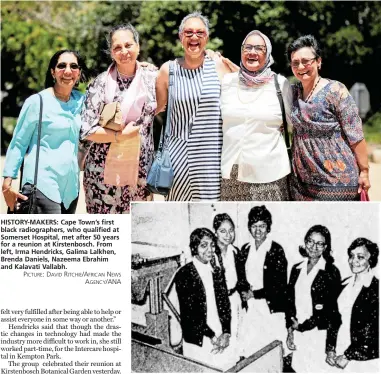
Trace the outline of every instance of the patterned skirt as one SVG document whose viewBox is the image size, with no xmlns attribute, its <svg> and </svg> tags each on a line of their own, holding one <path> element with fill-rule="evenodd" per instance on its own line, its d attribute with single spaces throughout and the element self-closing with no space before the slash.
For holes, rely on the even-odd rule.
<svg viewBox="0 0 381 374">
<path fill-rule="evenodd" d="M 230 179 L 222 179 L 221 188 L 221 200 L 224 201 L 286 201 L 290 200 L 289 193 L 288 176 L 285 177 L 270 183 L 254 183 L 242 182 L 237 180 L 238 172 L 238 165 L 233 165 L 230 177 Z"/>
<path fill-rule="evenodd" d="M 290 188 L 291 196 L 292 200 L 299 201 L 359 201 L 360 197 L 357 186 L 324 186 L 312 185 L 304 183 L 298 180 L 298 178 L 293 175 L 290 179 Z"/>
<path fill-rule="evenodd" d="M 111 143 L 93 143 L 86 158 L 86 164 L 83 177 L 83 182 L 85 194 L 86 209 L 88 214 L 128 214 L 130 211 L 130 201 L 148 201 L 152 200 L 152 195 L 145 187 L 139 185 L 135 187 L 127 186 L 115 186 L 104 183 L 104 172 L 106 157 Z M 143 168 L 139 166 L 139 179 L 145 179 L 146 175 L 143 172 Z"/>
</svg>

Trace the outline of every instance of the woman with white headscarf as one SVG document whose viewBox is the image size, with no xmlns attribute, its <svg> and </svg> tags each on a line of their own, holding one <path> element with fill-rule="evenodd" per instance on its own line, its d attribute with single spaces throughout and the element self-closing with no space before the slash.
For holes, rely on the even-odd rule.
<svg viewBox="0 0 381 374">
<path fill-rule="evenodd" d="M 271 55 L 272 48 L 271 43 L 267 36 L 258 31 L 254 30 L 247 35 L 242 44 L 240 70 L 223 76 L 221 88 L 221 107 L 223 122 L 223 145 L 221 165 L 222 173 L 221 199 L 230 201 L 275 200 L 289 200 L 287 177 L 291 170 L 286 147 L 282 134 L 283 126 L 281 106 L 278 98 L 274 79 L 276 75 L 270 68 L 274 61 Z M 282 94 L 287 118 L 291 104 L 292 93 L 290 85 L 285 77 L 278 75 L 277 77 Z"/>
</svg>

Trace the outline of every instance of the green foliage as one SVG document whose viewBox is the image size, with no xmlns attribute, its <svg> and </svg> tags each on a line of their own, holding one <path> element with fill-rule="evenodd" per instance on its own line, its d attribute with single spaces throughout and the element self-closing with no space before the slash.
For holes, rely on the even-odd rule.
<svg viewBox="0 0 381 374">
<path fill-rule="evenodd" d="M 363 126 L 364 133 L 367 143 L 372 144 L 377 144 L 381 145 L 381 111 L 379 111 L 369 118 Z"/>
<path fill-rule="evenodd" d="M 104 52 L 107 48 L 105 36 L 112 26 L 130 21 L 140 31 L 141 41 L 140 59 L 153 62 L 158 65 L 183 53 L 178 38 L 178 28 L 182 18 L 192 11 L 199 10 L 210 19 L 210 38 L 208 48 L 217 49 L 236 63 L 240 61 L 240 46 L 244 37 L 253 29 L 258 29 L 268 35 L 273 44 L 274 70 L 286 76 L 292 75 L 285 56 L 286 45 L 300 35 L 313 34 L 319 39 L 324 49 L 322 75 L 341 81 L 350 87 L 356 80 L 365 83 L 371 94 L 371 104 L 373 111 L 378 110 L 381 94 L 377 80 L 371 72 L 379 71 L 378 63 L 381 59 L 381 2 L 363 1 L 324 1 L 318 2 L 304 1 L 300 2 L 284 1 L 245 1 L 53 1 L 3 1 L 1 10 L 2 24 L 1 46 L 2 58 L 2 90 L 9 94 L 2 104 L 3 113 L 8 116 L 17 116 L 20 106 L 27 96 L 43 87 L 47 64 L 52 54 L 62 48 L 78 49 L 86 58 L 87 64 L 96 74 L 106 69 L 111 60 Z"/>
</svg>

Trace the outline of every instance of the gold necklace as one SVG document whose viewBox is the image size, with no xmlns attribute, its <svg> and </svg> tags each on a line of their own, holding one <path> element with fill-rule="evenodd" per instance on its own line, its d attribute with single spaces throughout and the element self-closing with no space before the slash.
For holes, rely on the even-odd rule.
<svg viewBox="0 0 381 374">
<path fill-rule="evenodd" d="M 310 92 L 305 101 L 307 103 L 311 97 L 314 91 L 321 79 L 320 75 L 319 78 L 313 88 Z"/>
<path fill-rule="evenodd" d="M 241 84 L 242 84 L 240 80 L 238 80 L 237 94 L 239 101 L 243 104 L 247 104 L 256 101 L 258 98 L 262 93 L 262 86 L 257 88 L 253 88 L 256 90 L 257 94 L 254 98 L 249 95 L 250 96 L 250 100 L 249 101 L 245 101 L 241 99 L 240 94 L 240 88 Z M 247 93 L 252 91 L 249 90 L 246 90 L 243 89 L 241 90 Z M 254 90 L 253 94 L 255 92 Z M 253 87 L 248 87 L 251 88 Z"/>
</svg>

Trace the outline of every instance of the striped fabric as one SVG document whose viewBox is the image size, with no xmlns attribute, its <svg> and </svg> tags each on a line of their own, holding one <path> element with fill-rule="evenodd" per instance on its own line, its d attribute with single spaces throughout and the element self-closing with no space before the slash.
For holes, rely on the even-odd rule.
<svg viewBox="0 0 381 374">
<path fill-rule="evenodd" d="M 174 65 L 174 94 L 171 118 L 171 126 L 172 132 L 169 143 L 169 148 L 174 174 L 174 181 L 171 191 L 167 198 L 168 201 L 186 201 L 219 200 L 221 177 L 220 167 L 222 143 L 222 122 L 220 108 L 220 84 L 214 62 L 206 57 L 203 66 L 194 70 L 183 69 L 176 61 Z"/>
</svg>

